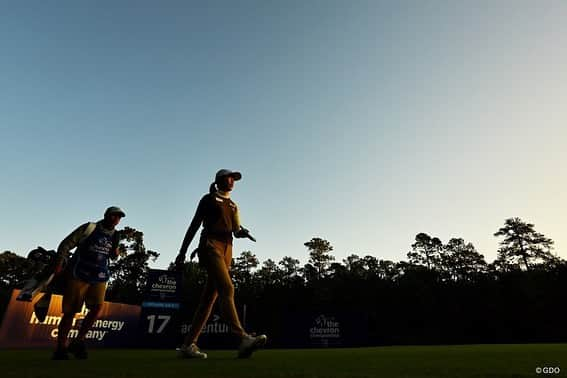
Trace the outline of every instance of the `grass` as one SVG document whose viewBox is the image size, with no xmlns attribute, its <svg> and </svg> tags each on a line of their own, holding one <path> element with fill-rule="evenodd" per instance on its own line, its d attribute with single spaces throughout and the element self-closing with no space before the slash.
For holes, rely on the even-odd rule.
<svg viewBox="0 0 567 378">
<path fill-rule="evenodd" d="M 90 350 L 89 360 L 51 361 L 51 350 L 0 350 L 1 369 L 0 374 L 3 378 L 80 377 L 195 377 L 200 378 L 217 377 L 221 378 L 238 377 L 345 377 L 353 378 L 374 377 L 510 377 L 565 376 L 567 372 L 567 344 L 525 344 L 519 345 L 410 346 L 341 349 L 263 350 L 256 353 L 250 360 L 235 359 L 235 351 L 210 351 L 208 360 L 181 360 L 176 358 L 173 351 L 161 350 L 112 350 L 104 349 Z M 536 374 L 536 367 L 563 367 L 565 371 L 558 374 Z"/>
</svg>

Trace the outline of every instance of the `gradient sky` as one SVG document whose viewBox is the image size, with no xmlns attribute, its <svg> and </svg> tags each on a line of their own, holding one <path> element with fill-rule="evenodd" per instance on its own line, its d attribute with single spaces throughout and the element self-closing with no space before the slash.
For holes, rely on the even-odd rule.
<svg viewBox="0 0 567 378">
<path fill-rule="evenodd" d="M 317 236 L 331 241 L 338 261 L 353 253 L 397 261 L 405 259 L 416 234 L 423 231 L 446 242 L 456 236 L 473 243 L 490 263 L 495 258 L 499 240 L 492 236 L 508 217 L 521 217 L 556 242 L 555 253 L 567 259 L 566 213 L 567 109 L 567 2 L 559 1 L 389 1 L 260 1 L 27 1 L 0 2 L 0 251 L 10 250 L 23 255 L 38 245 L 53 249 L 77 224 L 100 219 L 106 206 L 119 205 L 128 213 L 122 224 L 144 231 L 146 247 L 162 254 L 152 266 L 164 268 L 174 259 L 197 204 L 220 167 L 239 170 L 244 174 L 232 196 L 239 205 L 243 222 L 259 241 L 236 240 L 235 253 L 250 249 L 261 261 L 291 256 L 306 262 L 309 255 L 303 243 Z"/>
</svg>

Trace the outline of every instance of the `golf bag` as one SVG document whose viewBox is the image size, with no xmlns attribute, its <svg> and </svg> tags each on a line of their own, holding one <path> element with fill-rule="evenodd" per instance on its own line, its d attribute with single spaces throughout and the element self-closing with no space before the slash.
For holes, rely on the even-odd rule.
<svg viewBox="0 0 567 378">
<path fill-rule="evenodd" d="M 52 295 L 54 293 L 62 293 L 65 282 L 61 275 L 56 276 L 55 271 L 57 255 L 56 251 L 52 250 L 45 250 L 42 246 L 30 251 L 27 258 L 38 265 L 37 273 L 32 276 L 25 284 L 16 300 L 31 302 L 38 295 L 42 292 L 46 292 L 34 305 L 34 312 L 39 321 L 43 322 L 47 314 Z M 96 228 L 96 223 L 90 222 L 85 229 L 80 241 L 79 245 L 87 239 Z"/>
<path fill-rule="evenodd" d="M 37 272 L 29 279 L 25 283 L 20 293 L 17 298 L 17 300 L 31 302 L 37 294 L 45 290 L 52 281 L 55 276 L 54 267 L 55 269 L 56 251 L 52 250 L 46 250 L 42 247 L 38 247 L 28 253 L 27 259 L 33 262 L 37 267 Z"/>
</svg>

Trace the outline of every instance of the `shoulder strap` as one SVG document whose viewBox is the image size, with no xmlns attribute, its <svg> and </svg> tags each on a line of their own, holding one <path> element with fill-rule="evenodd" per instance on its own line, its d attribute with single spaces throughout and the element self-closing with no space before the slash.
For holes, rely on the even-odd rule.
<svg viewBox="0 0 567 378">
<path fill-rule="evenodd" d="M 80 245 L 81 244 L 93 233 L 96 228 L 97 224 L 92 222 L 89 222 L 78 244 Z"/>
</svg>

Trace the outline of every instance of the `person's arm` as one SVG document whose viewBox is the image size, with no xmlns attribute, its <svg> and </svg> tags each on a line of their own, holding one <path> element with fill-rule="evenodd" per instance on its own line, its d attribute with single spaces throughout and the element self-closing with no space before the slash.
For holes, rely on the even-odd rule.
<svg viewBox="0 0 567 378">
<path fill-rule="evenodd" d="M 235 210 L 233 216 L 233 233 L 235 237 L 240 237 L 238 233 L 239 233 L 242 226 L 240 221 L 240 217 L 239 210 L 238 206 L 235 203 Z"/>
<path fill-rule="evenodd" d="M 184 262 L 186 257 L 187 250 L 190 244 L 198 230 L 204 219 L 205 205 L 206 197 L 203 197 L 199 203 L 195 214 L 187 230 L 185 235 L 178 255 L 176 259 L 176 264 L 181 266 Z"/>
<path fill-rule="evenodd" d="M 110 259 L 115 260 L 119 257 L 120 253 L 119 245 L 120 239 L 120 231 L 115 231 L 113 235 L 113 240 L 112 248 L 110 254 Z"/>
<path fill-rule="evenodd" d="M 236 206 L 233 218 L 233 224 L 234 228 L 233 233 L 236 238 L 248 238 L 253 241 L 255 242 L 256 240 L 250 233 L 248 229 L 241 225 L 238 207 Z"/>
<path fill-rule="evenodd" d="M 70 255 L 70 251 L 78 245 L 84 234 L 88 223 L 85 223 L 77 228 L 64 239 L 60 244 L 57 250 L 57 255 L 55 267 L 55 273 L 57 274 L 61 272 Z"/>
</svg>

